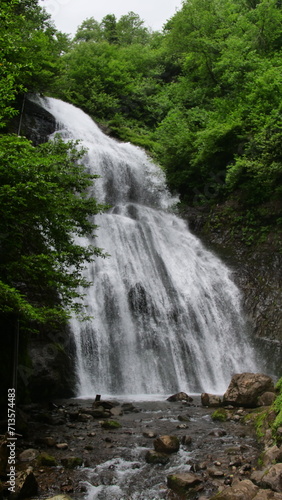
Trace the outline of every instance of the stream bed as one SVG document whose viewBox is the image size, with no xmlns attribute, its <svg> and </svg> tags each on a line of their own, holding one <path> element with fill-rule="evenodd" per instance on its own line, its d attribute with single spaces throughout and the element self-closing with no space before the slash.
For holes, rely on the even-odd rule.
<svg viewBox="0 0 282 500">
<path fill-rule="evenodd" d="M 37 458 L 28 465 L 32 465 L 39 487 L 39 498 L 44 498 L 63 493 L 69 494 L 72 498 L 92 500 L 152 500 L 181 498 L 167 487 L 167 476 L 177 473 L 192 472 L 200 477 L 201 483 L 193 498 L 198 499 L 207 499 L 231 482 L 235 475 L 244 478 L 248 477 L 256 466 L 260 450 L 251 424 L 246 424 L 244 418 L 248 411 L 237 408 L 228 408 L 228 420 L 224 422 L 214 421 L 211 417 L 216 408 L 202 407 L 200 395 L 196 395 L 191 402 L 169 402 L 165 399 L 137 401 L 111 399 L 110 404 L 113 408 L 112 420 L 119 422 L 122 427 L 112 430 L 102 428 L 103 418 L 95 418 L 92 413 L 94 399 L 84 399 L 60 400 L 42 407 L 33 404 L 22 409 L 29 416 L 28 432 L 24 438 L 18 440 L 18 454 L 28 448 L 36 449 L 38 453 L 46 453 L 56 459 L 56 466 L 39 465 Z M 147 463 L 145 458 L 148 451 L 154 449 L 154 438 L 164 435 L 176 435 L 181 443 L 179 452 L 168 455 L 168 462 L 164 464 L 155 464 Z M 69 469 L 64 458 L 75 457 L 80 459 L 81 466 Z M 25 469 L 27 464 L 19 459 L 19 469 Z"/>
</svg>

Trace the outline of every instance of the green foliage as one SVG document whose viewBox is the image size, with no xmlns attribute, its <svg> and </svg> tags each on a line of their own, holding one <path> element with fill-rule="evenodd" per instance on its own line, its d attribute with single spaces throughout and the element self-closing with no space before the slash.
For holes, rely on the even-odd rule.
<svg viewBox="0 0 282 500">
<path fill-rule="evenodd" d="M 88 217 L 100 211 L 104 208 L 97 204 L 95 200 L 87 196 L 87 189 L 96 177 L 86 173 L 80 161 L 84 154 L 84 150 L 78 150 L 76 143 L 65 143 L 59 138 L 35 148 L 26 138 L 4 135 L 0 138 L 0 204 L 1 208 L 0 227 L 0 313 L 5 314 L 14 314 L 26 321 L 45 322 L 54 322 L 63 321 L 68 315 L 67 309 L 79 310 L 79 305 L 75 302 L 81 295 L 77 287 L 87 285 L 82 273 L 86 261 L 90 262 L 98 255 L 102 255 L 101 250 L 93 246 L 83 247 L 76 242 L 75 237 L 92 234 L 95 227 Z"/>
<path fill-rule="evenodd" d="M 16 112 L 14 108 L 14 102 L 17 95 L 26 91 L 37 91 L 46 92 L 52 85 L 53 80 L 58 68 L 59 55 L 69 47 L 69 41 L 67 35 L 57 32 L 49 20 L 50 16 L 38 6 L 37 0 L 13 0 L 8 2 L 4 0 L 1 4 L 0 21 L 0 127 L 4 127 L 8 121 Z"/>
<path fill-rule="evenodd" d="M 211 418 L 216 421 L 226 421 L 228 417 L 227 411 L 223 408 L 219 408 L 212 413 Z"/>
<path fill-rule="evenodd" d="M 274 408 L 277 414 L 276 418 L 273 425 L 275 431 L 280 427 L 282 427 L 282 378 L 280 378 L 276 385 L 276 390 L 280 392 L 279 393 L 274 403 Z"/>
</svg>

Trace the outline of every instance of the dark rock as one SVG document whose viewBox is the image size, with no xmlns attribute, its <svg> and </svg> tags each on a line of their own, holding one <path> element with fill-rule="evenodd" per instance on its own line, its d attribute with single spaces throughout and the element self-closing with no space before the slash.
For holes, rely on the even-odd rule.
<svg viewBox="0 0 282 500">
<path fill-rule="evenodd" d="M 106 420 L 101 423 L 101 427 L 105 429 L 114 430 L 122 427 L 122 426 L 119 422 L 112 420 Z"/>
<path fill-rule="evenodd" d="M 82 466 L 83 462 L 83 460 L 79 457 L 69 456 L 71 457 L 66 457 L 62 459 L 61 460 L 62 465 L 66 468 L 69 469 L 74 469 L 74 468 Z"/>
<path fill-rule="evenodd" d="M 188 402 L 192 402 L 193 400 L 193 398 L 189 396 L 189 395 L 184 392 L 180 392 L 173 395 L 168 398 L 167 397 L 167 401 L 172 402 L 184 402 L 182 401 Z"/>
<path fill-rule="evenodd" d="M 16 488 L 17 498 L 19 499 L 23 499 L 33 497 L 38 495 L 38 484 L 36 479 L 31 469 L 27 469 L 27 471 L 23 471 L 21 472 L 17 475 Z"/>
<path fill-rule="evenodd" d="M 169 461 L 169 457 L 167 454 L 153 450 L 148 450 L 145 456 L 145 460 L 147 463 L 154 464 L 162 464 L 164 465 L 168 463 Z"/>
</svg>

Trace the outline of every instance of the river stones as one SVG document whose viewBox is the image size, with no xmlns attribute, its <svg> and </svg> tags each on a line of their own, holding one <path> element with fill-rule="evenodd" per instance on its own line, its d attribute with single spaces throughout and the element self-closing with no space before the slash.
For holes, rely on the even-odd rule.
<svg viewBox="0 0 282 500">
<path fill-rule="evenodd" d="M 175 436 L 171 435 L 163 435 L 165 436 L 161 436 L 154 440 L 154 447 L 157 452 L 166 453 L 171 454 L 169 453 L 174 453 L 179 451 L 180 445 L 179 439 Z"/>
<path fill-rule="evenodd" d="M 244 373 L 240 374 L 235 374 L 232 378 L 228 388 L 223 397 L 223 404 L 231 404 L 235 406 L 251 407 L 255 407 L 259 406 L 258 400 L 260 396 L 266 392 L 270 392 L 275 393 L 274 383 L 271 377 L 265 374 Z"/>
<path fill-rule="evenodd" d="M 169 457 L 167 454 L 155 451 L 156 450 L 148 450 L 145 456 L 145 461 L 150 464 L 160 464 L 164 465 L 168 463 L 169 461 Z"/>
<path fill-rule="evenodd" d="M 221 398 L 217 395 L 215 395 L 207 393 L 202 393 L 201 396 L 201 402 L 203 406 L 212 407 L 217 407 L 221 406 L 222 402 Z"/>
<path fill-rule="evenodd" d="M 246 479 L 241 481 L 235 480 L 231 487 L 226 488 L 226 489 L 210 498 L 210 500 L 253 500 L 260 489 L 251 482 L 253 481 Z"/>
<path fill-rule="evenodd" d="M 168 398 L 167 397 L 167 401 L 172 402 L 184 402 L 182 401 L 188 402 L 192 402 L 193 400 L 193 398 L 189 396 L 189 395 L 184 392 L 180 392 L 173 395 Z"/>
<path fill-rule="evenodd" d="M 181 474 L 177 474 L 169 475 L 167 478 L 167 486 L 175 492 L 181 495 L 185 495 L 189 489 L 193 488 L 196 486 L 200 485 L 202 483 L 202 479 L 198 476 L 196 474 L 190 473 L 179 473 Z"/>
</svg>

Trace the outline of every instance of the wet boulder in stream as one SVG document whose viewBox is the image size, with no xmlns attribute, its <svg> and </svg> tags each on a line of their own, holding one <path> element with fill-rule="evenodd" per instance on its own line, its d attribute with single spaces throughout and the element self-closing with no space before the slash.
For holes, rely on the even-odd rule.
<svg viewBox="0 0 282 500">
<path fill-rule="evenodd" d="M 166 453 L 174 453 L 178 452 L 180 447 L 180 443 L 179 440 L 177 436 L 169 435 L 163 435 L 165 436 L 161 436 L 154 440 L 154 447 L 157 452 Z"/>
<path fill-rule="evenodd" d="M 235 406 L 241 406 L 249 408 L 259 406 L 259 399 L 264 393 L 269 392 L 275 393 L 274 383 L 271 377 L 267 375 L 258 373 L 243 373 L 239 374 L 234 374 L 228 388 L 223 397 L 224 404 L 231 404 Z"/>
</svg>

